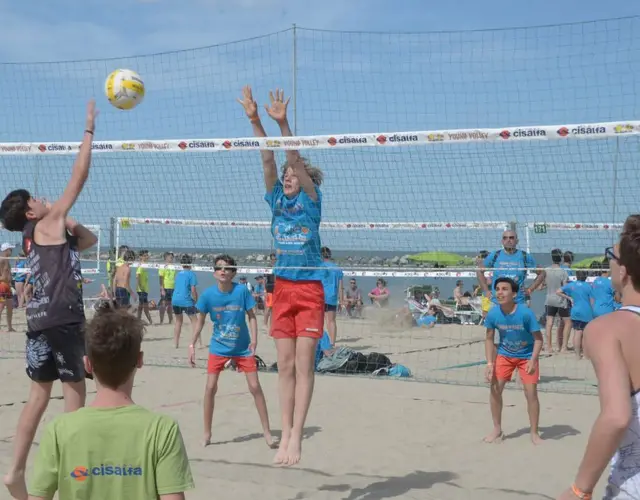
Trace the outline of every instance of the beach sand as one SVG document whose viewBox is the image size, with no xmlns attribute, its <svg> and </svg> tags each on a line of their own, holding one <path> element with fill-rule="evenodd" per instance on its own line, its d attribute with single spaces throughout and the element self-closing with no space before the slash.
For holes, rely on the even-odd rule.
<svg viewBox="0 0 640 500">
<path fill-rule="evenodd" d="M 228 370 L 221 376 L 215 409 L 212 445 L 202 449 L 202 395 L 204 387 L 206 349 L 198 350 L 199 366 L 194 369 L 187 367 L 186 356 L 191 333 L 187 325 L 183 329 L 182 346 L 177 351 L 172 344 L 172 326 L 150 326 L 144 344 L 146 366 L 136 375 L 135 402 L 172 416 L 180 423 L 197 488 L 186 495 L 190 499 L 221 498 L 279 500 L 325 499 L 363 500 L 386 499 L 522 499 L 554 498 L 572 482 L 599 406 L 596 396 L 542 392 L 540 396 L 543 445 L 535 447 L 529 440 L 525 400 L 521 390 L 506 390 L 503 420 L 506 439 L 501 445 L 487 445 L 481 440 L 491 429 L 487 387 L 482 382 L 483 328 L 471 326 L 438 326 L 432 330 L 394 328 L 380 315 L 367 320 L 339 320 L 339 343 L 358 349 L 389 353 L 392 360 L 407 365 L 420 379 L 438 379 L 452 384 L 442 384 L 348 376 L 318 376 L 313 400 L 307 422 L 302 461 L 296 468 L 278 468 L 271 465 L 273 454 L 262 439 L 258 417 L 243 375 Z M 28 380 L 24 372 L 24 333 L 0 336 L 0 370 L 3 380 L 0 402 L 0 470 L 8 469 L 16 424 L 28 392 Z M 558 355 L 542 360 L 542 375 L 550 378 L 540 386 L 562 391 L 592 391 L 593 376 L 588 362 Z M 267 399 L 272 426 L 277 436 L 280 430 L 276 373 L 262 373 L 260 377 Z M 261 329 L 258 352 L 268 364 L 275 360 L 274 345 Z M 46 423 L 62 411 L 61 391 L 58 385 L 45 418 Z M 18 328 L 24 328 L 24 321 L 18 316 Z M 9 497 L 1 490 L 0 499 Z M 31 458 L 37 450 L 37 437 Z"/>
</svg>

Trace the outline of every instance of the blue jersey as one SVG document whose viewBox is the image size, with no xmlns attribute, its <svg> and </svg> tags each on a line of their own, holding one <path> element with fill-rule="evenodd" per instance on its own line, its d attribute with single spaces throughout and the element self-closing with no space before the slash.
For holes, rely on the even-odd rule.
<svg viewBox="0 0 640 500">
<path fill-rule="evenodd" d="M 432 324 L 436 323 L 437 319 L 436 316 L 428 315 L 427 315 L 419 317 L 416 321 L 417 326 L 422 326 L 427 327 L 431 325 Z"/>
<path fill-rule="evenodd" d="M 573 270 L 571 270 L 570 266 L 569 266 L 565 264 L 561 264 L 560 267 L 566 271 L 569 277 L 571 277 L 575 276 L 575 274 Z"/>
<path fill-rule="evenodd" d="M 25 260 L 21 260 L 17 262 L 16 267 L 19 270 L 15 273 L 14 280 L 16 283 L 25 282 L 26 280 L 27 274 L 24 270 L 26 267 L 26 262 Z"/>
<path fill-rule="evenodd" d="M 321 257 L 321 244 L 319 232 L 321 217 L 322 195 L 320 190 L 316 186 L 317 200 L 312 200 L 302 189 L 294 198 L 287 198 L 284 193 L 282 182 L 278 180 L 271 191 L 264 196 L 271 209 L 272 213 L 271 230 L 274 240 L 277 259 L 274 274 L 284 279 L 295 281 L 305 280 L 322 281 L 324 274 L 324 269 L 312 269 L 323 267 L 323 261 Z"/>
<path fill-rule="evenodd" d="M 591 285 L 585 281 L 573 281 L 561 287 L 561 291 L 573 299 L 573 304 L 571 307 L 571 319 L 577 321 L 588 322 L 593 319 L 593 313 L 591 304 L 591 300 L 593 297 L 593 289 Z"/>
<path fill-rule="evenodd" d="M 324 290 L 325 304 L 335 306 L 338 304 L 339 287 L 344 275 L 342 269 L 334 263 L 326 260 L 323 265 L 327 268 L 322 281 Z"/>
<path fill-rule="evenodd" d="M 334 347 L 331 343 L 330 338 L 326 330 L 323 333 L 323 335 L 318 343 L 316 348 L 315 361 L 316 369 L 318 364 L 324 356 L 324 352 L 323 351 L 332 349 Z"/>
<path fill-rule="evenodd" d="M 197 278 L 195 273 L 189 269 L 183 269 L 177 273 L 175 280 L 174 291 L 172 297 L 172 305 L 180 307 L 190 307 L 194 306 L 194 301 L 191 292 L 191 286 L 197 286 Z"/>
<path fill-rule="evenodd" d="M 223 292 L 215 285 L 205 290 L 199 298 L 196 307 L 200 313 L 209 314 L 213 324 L 213 331 L 210 343 L 210 353 L 221 356 L 230 357 L 245 357 L 253 355 L 249 349 L 251 339 L 246 320 L 246 312 L 254 308 L 256 304 L 251 292 L 243 285 L 234 283 L 231 292 Z"/>
<path fill-rule="evenodd" d="M 498 354 L 506 357 L 522 359 L 531 359 L 533 351 L 534 341 L 534 333 L 540 332 L 540 326 L 533 312 L 529 308 L 522 304 L 518 304 L 515 309 L 511 314 L 505 314 L 500 307 L 492 307 L 486 316 L 485 323 L 486 328 L 490 330 L 498 330 L 500 339 L 497 351 Z"/>
<path fill-rule="evenodd" d="M 254 293 L 260 295 L 264 294 L 264 285 L 263 285 L 259 283 L 255 285 L 254 289 Z"/>
<path fill-rule="evenodd" d="M 612 312 L 616 309 L 614 300 L 615 294 L 610 278 L 599 276 L 591 284 L 593 291 L 592 290 L 593 298 L 593 311 L 594 317 L 596 317 Z"/>
<path fill-rule="evenodd" d="M 491 253 L 484 259 L 484 267 L 488 269 L 493 269 L 493 276 L 491 288 L 493 296 L 492 301 L 497 304 L 494 286 L 495 282 L 498 278 L 505 277 L 513 279 L 519 286 L 518 292 L 515 301 L 517 303 L 525 303 L 524 288 L 524 284 L 527 274 L 527 269 L 535 268 L 536 264 L 531 255 L 518 249 L 512 254 L 508 253 L 503 249 Z"/>
</svg>

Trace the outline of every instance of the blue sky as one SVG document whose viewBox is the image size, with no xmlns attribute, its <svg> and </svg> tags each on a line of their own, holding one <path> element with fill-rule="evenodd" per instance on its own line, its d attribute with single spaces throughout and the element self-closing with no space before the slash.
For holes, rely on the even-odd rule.
<svg viewBox="0 0 640 500">
<path fill-rule="evenodd" d="M 292 89 L 292 23 L 297 23 L 298 131 L 302 134 L 373 132 L 595 122 L 639 119 L 640 18 L 525 29 L 505 29 L 514 26 L 552 25 L 640 14 L 640 8 L 628 1 L 534 2 L 394 2 L 362 1 L 286 2 L 278 0 L 188 1 L 153 0 L 106 3 L 97 1 L 15 2 L 0 0 L 0 64 L 0 101 L 0 141 L 75 141 L 82 131 L 84 101 L 96 95 L 100 109 L 97 139 L 225 138 L 246 136 L 250 129 L 235 99 L 245 82 L 254 85 L 259 102 L 265 102 L 268 89 L 280 85 Z M 636 207 L 640 192 L 636 175 L 639 152 L 637 139 L 543 143 L 447 145 L 368 151 L 363 149 L 313 152 L 308 156 L 326 171 L 324 219 L 335 221 L 449 221 L 494 220 L 588 222 L 619 222 Z M 85 222 L 107 226 L 110 216 L 261 220 L 269 217 L 262 190 L 258 153 L 239 153 L 172 155 L 96 155 L 90 181 L 73 214 Z M 477 232 L 437 234 L 377 233 L 324 233 L 325 242 L 337 249 L 366 249 L 370 251 L 457 249 L 471 252 L 498 242 L 498 234 Z M 190 229 L 133 229 L 124 236 L 134 246 L 195 246 L 220 249 L 226 246 L 269 247 L 267 232 Z M 67 180 L 71 157 L 12 158 L 0 157 L 5 189 L 25 186 L 51 198 L 58 196 Z M 108 107 L 101 92 L 105 76 L 118 66 L 138 70 L 147 84 L 147 97 L 140 107 L 127 114 Z M 578 251 L 598 251 L 611 235 L 575 233 L 558 235 L 564 245 Z M 538 240 L 535 250 L 546 250 L 555 241 L 553 235 Z M 310 28 L 370 32 L 378 34 L 316 31 Z M 268 122 L 270 136 L 278 133 Z"/>
</svg>

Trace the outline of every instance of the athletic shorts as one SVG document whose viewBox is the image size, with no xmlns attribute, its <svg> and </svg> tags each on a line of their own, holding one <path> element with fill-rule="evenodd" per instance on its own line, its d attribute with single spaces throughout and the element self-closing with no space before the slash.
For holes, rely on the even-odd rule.
<svg viewBox="0 0 640 500">
<path fill-rule="evenodd" d="M 265 307 L 270 308 L 273 306 L 273 293 L 271 292 L 267 292 L 265 295 Z"/>
<path fill-rule="evenodd" d="M 333 312 L 337 311 L 337 305 L 325 304 L 325 312 Z"/>
<path fill-rule="evenodd" d="M 568 318 L 570 314 L 570 312 L 569 308 L 558 307 L 552 306 L 546 306 L 546 316 L 550 317 L 554 317 L 558 316 L 561 318 Z"/>
<path fill-rule="evenodd" d="M 247 356 L 234 356 L 228 357 L 209 353 L 207 368 L 207 373 L 212 374 L 218 374 L 222 372 L 226 363 L 230 360 L 234 361 L 238 370 L 245 373 L 257 372 L 257 363 L 255 355 Z"/>
<path fill-rule="evenodd" d="M 130 295 L 129 291 L 125 288 L 121 287 L 116 287 L 115 292 L 115 299 L 120 307 L 125 307 L 130 305 Z"/>
<path fill-rule="evenodd" d="M 571 320 L 572 322 L 572 328 L 575 330 L 584 330 L 586 327 L 588 323 L 588 322 L 576 320 Z"/>
<path fill-rule="evenodd" d="M 139 305 L 140 304 L 147 304 L 149 303 L 148 296 L 148 292 L 137 292 Z"/>
<path fill-rule="evenodd" d="M 161 298 L 161 301 L 165 301 L 171 303 L 172 298 L 174 290 L 175 289 L 165 289 L 165 294 L 163 298 Z"/>
<path fill-rule="evenodd" d="M 83 357 L 85 353 L 83 323 L 75 323 L 51 328 L 36 332 L 28 332 L 26 346 L 26 372 L 29 378 L 36 382 L 51 382 L 59 379 L 62 382 L 78 382 L 84 379 L 87 375 L 84 368 Z"/>
<path fill-rule="evenodd" d="M 176 305 L 172 306 L 173 313 L 176 315 L 186 314 L 189 316 L 196 315 L 198 311 L 197 310 L 195 306 L 174 306 Z"/>
<path fill-rule="evenodd" d="M 507 381 L 511 381 L 513 372 L 517 370 L 523 384 L 537 384 L 540 378 L 539 363 L 536 363 L 535 372 L 531 375 L 526 372 L 526 367 L 529 360 L 527 359 L 508 357 L 502 355 L 498 355 L 495 362 L 495 375 L 498 380 Z"/>
<path fill-rule="evenodd" d="M 287 338 L 308 337 L 318 339 L 322 338 L 324 323 L 324 290 L 321 281 L 292 281 L 276 277 L 273 300 L 271 336 L 276 339 Z"/>
<path fill-rule="evenodd" d="M 0 282 L 0 302 L 5 302 L 7 299 L 11 299 L 13 294 L 12 293 L 11 286 L 8 284 L 4 282 Z"/>
</svg>

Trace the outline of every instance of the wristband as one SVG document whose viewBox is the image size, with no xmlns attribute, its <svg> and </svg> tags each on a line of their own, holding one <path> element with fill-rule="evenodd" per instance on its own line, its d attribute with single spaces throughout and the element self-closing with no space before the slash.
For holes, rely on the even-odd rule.
<svg viewBox="0 0 640 500">
<path fill-rule="evenodd" d="M 261 122 L 260 121 L 260 120 L 259 116 L 257 116 L 253 118 L 250 118 L 250 122 L 253 123 Z"/>
<path fill-rule="evenodd" d="M 93 131 L 89 129 L 85 129 L 84 132 L 89 134 L 93 136 L 94 135 L 94 131 Z"/>
<path fill-rule="evenodd" d="M 578 498 L 582 500 L 592 500 L 592 493 L 588 493 L 583 491 L 577 487 L 574 482 L 571 487 L 572 493 Z"/>
</svg>

